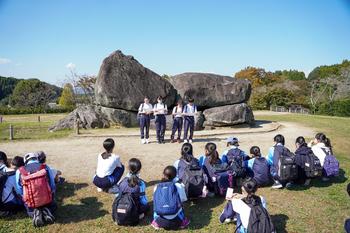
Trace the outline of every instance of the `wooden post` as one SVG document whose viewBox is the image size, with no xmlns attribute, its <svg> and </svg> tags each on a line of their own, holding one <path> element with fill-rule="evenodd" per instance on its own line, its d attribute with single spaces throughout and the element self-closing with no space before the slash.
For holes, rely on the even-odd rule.
<svg viewBox="0 0 350 233">
<path fill-rule="evenodd" d="M 12 124 L 10 124 L 9 131 L 10 132 L 9 139 L 12 140 L 14 139 L 14 133 Z"/>
<path fill-rule="evenodd" d="M 2 115 L 1 117 L 0 115 L 0 123 L 2 123 L 3 119 Z"/>
<path fill-rule="evenodd" d="M 40 122 L 40 114 L 38 117 L 38 122 Z"/>
<path fill-rule="evenodd" d="M 79 135 L 80 134 L 79 129 L 80 125 L 79 127 L 79 120 L 76 120 L 76 134 Z"/>
</svg>

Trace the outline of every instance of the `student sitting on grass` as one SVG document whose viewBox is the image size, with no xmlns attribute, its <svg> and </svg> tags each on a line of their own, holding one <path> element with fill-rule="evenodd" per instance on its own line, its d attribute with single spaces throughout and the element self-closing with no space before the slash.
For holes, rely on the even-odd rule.
<svg viewBox="0 0 350 233">
<path fill-rule="evenodd" d="M 108 138 L 103 142 L 103 146 L 106 151 L 98 155 L 96 174 L 94 177 L 93 182 L 98 188 L 96 189 L 100 192 L 103 191 L 111 193 L 116 193 L 118 190 L 116 185 L 121 178 L 124 172 L 124 166 L 121 164 L 119 155 L 114 154 L 113 152 L 115 145 L 114 139 Z"/>
<path fill-rule="evenodd" d="M 17 193 L 21 196 L 27 211 L 28 216 L 32 218 L 34 227 L 40 227 L 46 224 L 50 224 L 54 223 L 55 219 L 52 213 L 57 209 L 57 205 L 55 201 L 55 194 L 56 188 L 54 178 L 52 171 L 49 166 L 40 163 L 38 160 L 37 154 L 33 153 L 29 153 L 24 156 L 24 160 L 25 166 L 20 167 L 16 172 L 16 187 Z"/>
<path fill-rule="evenodd" d="M 53 168 L 51 168 L 53 174 L 55 178 L 55 183 L 60 184 L 62 184 L 65 180 L 62 176 L 61 178 L 62 172 L 59 170 L 57 170 Z M 46 155 L 43 151 L 40 151 L 36 152 L 36 153 L 38 157 L 39 162 L 43 164 L 47 163 L 46 162 Z"/>
<path fill-rule="evenodd" d="M 160 229 L 160 228 L 176 230 L 177 229 L 184 229 L 189 225 L 190 221 L 186 217 L 183 209 L 182 202 L 187 201 L 184 185 L 176 182 L 176 171 L 175 167 L 171 166 L 167 166 L 163 172 L 163 176 L 162 180 L 154 189 L 153 199 L 154 203 L 154 207 L 153 220 L 151 224 L 154 229 Z"/>
<path fill-rule="evenodd" d="M 247 155 L 244 151 L 239 148 L 239 142 L 238 138 L 234 137 L 230 137 L 226 139 L 227 145 L 228 148 L 229 146 L 229 149 L 225 150 L 221 156 L 221 161 L 225 163 L 230 164 L 233 157 L 237 155 L 241 156 L 244 161 L 250 159 L 249 155 Z"/>
<path fill-rule="evenodd" d="M 146 191 L 146 187 L 145 183 L 139 176 L 142 166 L 141 161 L 136 158 L 131 158 L 128 163 L 128 167 L 129 173 L 122 180 L 119 184 L 119 192 L 115 201 L 113 205 L 113 218 L 115 222 L 119 225 L 137 225 L 140 219 L 144 218 L 145 214 L 149 209 L 147 197 L 145 193 Z"/>
<path fill-rule="evenodd" d="M 220 217 L 220 222 L 227 222 L 237 216 L 236 231 L 234 232 L 245 233 L 262 233 L 266 232 L 270 233 L 274 233 L 275 229 L 270 216 L 266 208 L 266 203 L 265 199 L 261 196 L 257 196 L 256 194 L 258 187 L 258 185 L 254 179 L 248 178 L 243 182 L 242 189 L 242 194 L 237 193 L 233 193 L 231 197 L 226 197 L 226 199 L 230 200 L 224 210 Z"/>
<path fill-rule="evenodd" d="M 14 170 L 6 168 L 7 171 L 0 171 L 0 217 L 8 216 L 17 212 L 25 208 L 21 199 L 17 194 L 15 190 L 16 188 L 16 181 L 15 174 L 18 167 L 15 167 Z M 0 152 L 0 162 L 1 160 L 3 165 L 8 163 L 6 154 L 4 152 Z M 24 164 L 22 157 L 17 156 L 11 161 L 19 164 L 19 166 L 23 166 Z"/>
<path fill-rule="evenodd" d="M 20 156 L 16 156 L 12 159 L 11 164 L 12 168 L 15 170 L 16 170 L 25 165 L 24 162 L 24 158 Z"/>
<path fill-rule="evenodd" d="M 247 167 L 250 172 L 249 172 L 257 183 L 259 187 L 270 185 L 271 183 L 270 167 L 266 159 L 261 155 L 260 149 L 258 146 L 254 146 L 250 148 L 250 153 L 252 157 L 252 158 L 246 161 L 245 162 L 245 167 Z"/>
<path fill-rule="evenodd" d="M 0 171 L 4 172 L 8 171 L 10 166 L 9 165 L 7 156 L 4 152 L 0 151 Z"/>
</svg>

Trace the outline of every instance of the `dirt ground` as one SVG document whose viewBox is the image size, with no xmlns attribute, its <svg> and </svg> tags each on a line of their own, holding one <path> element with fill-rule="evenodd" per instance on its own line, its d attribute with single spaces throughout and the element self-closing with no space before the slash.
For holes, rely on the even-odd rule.
<svg viewBox="0 0 350 233">
<path fill-rule="evenodd" d="M 41 150 L 45 151 L 48 157 L 47 163 L 51 166 L 62 171 L 66 179 L 71 181 L 88 182 L 90 184 L 95 171 L 98 153 L 103 152 L 102 143 L 105 137 L 103 135 L 97 136 L 92 137 L 76 137 L 72 136 L 67 138 L 52 140 L 28 141 L 19 141 L 0 143 L 0 150 L 4 151 L 11 157 L 24 154 L 30 152 Z M 152 143 L 147 145 L 142 145 L 139 138 L 134 136 L 120 137 L 115 137 L 116 144 L 115 153 L 119 154 L 123 163 L 126 164 L 130 158 L 135 157 L 141 159 L 143 168 L 141 176 L 144 180 L 149 182 L 159 180 L 164 167 L 172 164 L 180 155 L 180 149 L 182 144 L 174 143 L 175 144 L 168 143 L 159 145 L 155 143 L 154 138 L 151 138 Z M 312 137 L 314 133 L 311 129 L 292 123 L 283 122 L 279 129 L 271 132 L 239 133 L 234 135 L 240 139 L 241 148 L 248 151 L 251 145 L 259 145 L 264 155 L 267 153 L 269 147 L 273 145 L 273 137 L 278 133 L 283 134 L 286 138 L 286 145 L 294 151 L 294 142 L 295 138 L 302 135 L 308 138 Z M 213 142 L 217 144 L 219 155 L 226 149 L 226 144 L 225 140 L 229 134 L 216 134 L 215 130 L 211 132 L 215 135 L 195 139 L 193 144 L 194 148 L 194 155 L 198 156 L 204 153 L 204 147 L 207 142 Z M 137 129 L 131 129 L 135 133 L 137 133 Z M 165 134 L 169 139 L 169 131 Z"/>
</svg>

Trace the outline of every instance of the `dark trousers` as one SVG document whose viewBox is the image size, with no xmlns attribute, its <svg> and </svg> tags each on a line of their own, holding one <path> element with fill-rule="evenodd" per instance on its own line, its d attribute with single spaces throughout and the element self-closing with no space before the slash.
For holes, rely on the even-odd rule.
<svg viewBox="0 0 350 233">
<path fill-rule="evenodd" d="M 94 178 L 93 183 L 99 188 L 106 190 L 118 183 L 122 176 L 124 172 L 124 167 L 122 164 L 122 167 L 116 167 L 112 174 L 108 176 L 101 178 L 96 175 Z"/>
<path fill-rule="evenodd" d="M 49 204 L 39 208 L 37 209 L 48 208 L 52 214 L 56 211 L 57 207 L 57 205 L 55 201 L 54 200 L 54 194 L 53 197 L 53 201 Z M 29 208 L 25 203 L 24 205 L 27 213 L 30 218 L 33 218 L 34 214 L 34 210 L 36 209 L 32 208 Z"/>
<path fill-rule="evenodd" d="M 173 219 L 169 220 L 160 216 L 155 220 L 160 227 L 165 229 L 166 230 L 176 230 L 180 227 L 182 222 L 180 218 L 178 216 Z"/>
<path fill-rule="evenodd" d="M 194 126 L 195 120 L 194 121 L 194 116 L 185 116 L 184 121 L 184 140 L 188 139 L 188 131 L 189 129 L 190 133 L 189 139 L 193 139 Z"/>
<path fill-rule="evenodd" d="M 183 118 L 181 117 L 175 117 L 173 123 L 172 130 L 171 139 L 174 139 L 174 137 L 176 133 L 176 131 L 178 132 L 178 136 L 177 139 L 180 139 L 181 138 L 181 134 L 183 123 Z"/>
<path fill-rule="evenodd" d="M 156 126 L 156 130 L 157 140 L 160 141 L 164 141 L 165 130 L 166 126 L 166 120 L 165 115 L 161 114 L 163 115 L 157 115 L 156 118 L 155 122 Z"/>
<path fill-rule="evenodd" d="M 140 127 L 141 139 L 145 139 L 144 138 L 148 139 L 149 137 L 150 120 L 150 116 L 148 115 L 141 115 L 140 118 Z"/>
</svg>

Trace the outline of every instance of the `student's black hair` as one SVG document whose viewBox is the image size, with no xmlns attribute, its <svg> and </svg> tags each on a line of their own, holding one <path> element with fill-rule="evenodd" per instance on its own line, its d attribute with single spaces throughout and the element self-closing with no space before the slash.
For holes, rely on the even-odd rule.
<svg viewBox="0 0 350 233">
<path fill-rule="evenodd" d="M 254 155 L 254 157 L 261 157 L 261 152 L 259 147 L 257 146 L 252 146 L 250 149 L 250 154 Z"/>
<path fill-rule="evenodd" d="M 216 164 L 219 160 L 219 155 L 216 149 L 217 149 L 217 148 L 216 144 L 210 142 L 205 145 L 206 152 L 207 150 L 206 156 L 210 158 L 207 159 L 209 159 L 209 163 L 212 164 Z"/>
<path fill-rule="evenodd" d="M 12 165 L 17 168 L 19 168 L 25 165 L 24 160 L 24 158 L 20 156 L 16 156 L 12 159 L 11 164 Z"/>
<path fill-rule="evenodd" d="M 112 153 L 114 146 L 115 148 L 115 143 L 113 139 L 112 138 L 108 138 L 103 142 L 103 146 L 106 151 L 102 154 L 102 158 L 105 159 L 109 158 L 111 155 L 111 151 Z"/>
<path fill-rule="evenodd" d="M 144 96 L 144 99 L 151 99 L 147 96 Z"/>
<path fill-rule="evenodd" d="M 163 98 L 160 94 L 157 98 L 157 100 L 163 100 Z"/>
<path fill-rule="evenodd" d="M 298 138 L 297 136 L 295 143 L 298 144 L 300 145 L 298 146 L 307 146 L 307 144 L 305 138 L 303 136 L 299 136 Z"/>
<path fill-rule="evenodd" d="M 194 100 L 191 96 L 189 99 L 188 97 L 188 102 L 191 103 L 195 102 L 194 101 Z"/>
<path fill-rule="evenodd" d="M 37 151 L 38 157 L 39 164 L 40 163 L 46 163 L 46 155 L 43 151 L 39 151 L 38 153 Z"/>
<path fill-rule="evenodd" d="M 278 143 L 282 143 L 280 144 L 285 145 L 285 139 L 283 135 L 279 134 L 274 137 L 274 142 Z"/>
<path fill-rule="evenodd" d="M 347 186 L 347 192 L 350 197 L 350 182 Z"/>
<path fill-rule="evenodd" d="M 130 187 L 134 187 L 139 184 L 140 180 L 137 174 L 139 173 L 142 167 L 141 161 L 139 159 L 135 158 L 131 158 L 128 163 L 128 167 L 130 175 L 130 177 L 128 179 L 128 183 Z"/>
<path fill-rule="evenodd" d="M 330 139 L 328 138 L 327 137 L 324 133 L 317 133 L 315 136 L 315 137 L 319 142 L 324 143 L 326 147 L 328 147 L 332 152 L 332 147 Z"/>
<path fill-rule="evenodd" d="M 189 143 L 185 143 L 182 145 L 181 152 L 181 159 L 183 159 L 188 162 L 190 162 L 192 160 L 193 156 L 193 148 L 191 144 Z"/>
<path fill-rule="evenodd" d="M 257 201 L 260 201 L 260 198 L 255 195 L 256 192 L 258 188 L 258 185 L 255 179 L 251 178 L 248 178 L 244 180 L 242 184 L 242 188 L 247 192 L 247 197 L 243 200 L 247 203 L 253 203 Z"/>
<path fill-rule="evenodd" d="M 8 159 L 6 153 L 1 151 L 0 152 L 0 162 L 1 162 L 7 167 L 9 167 Z"/>
<path fill-rule="evenodd" d="M 176 176 L 177 172 L 175 167 L 173 166 L 168 166 L 164 169 L 163 174 L 163 176 L 162 181 L 165 182 L 172 181 Z"/>
</svg>

